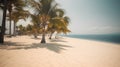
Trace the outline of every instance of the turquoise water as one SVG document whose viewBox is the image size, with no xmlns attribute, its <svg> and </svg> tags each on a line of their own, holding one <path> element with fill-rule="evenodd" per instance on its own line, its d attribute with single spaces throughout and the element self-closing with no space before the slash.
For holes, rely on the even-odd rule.
<svg viewBox="0 0 120 67">
<path fill-rule="evenodd" d="M 84 39 L 94 40 L 101 41 L 110 42 L 115 43 L 119 43 L 120 45 L 120 35 L 110 35 L 104 34 L 106 35 L 66 35 L 64 36 L 70 37 Z"/>
</svg>

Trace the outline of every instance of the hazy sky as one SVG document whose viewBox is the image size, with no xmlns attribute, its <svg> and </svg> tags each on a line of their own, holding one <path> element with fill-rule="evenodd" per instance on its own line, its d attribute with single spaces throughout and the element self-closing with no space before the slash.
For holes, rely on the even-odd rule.
<svg viewBox="0 0 120 67">
<path fill-rule="evenodd" d="M 120 33 L 120 0 L 57 0 L 57 1 L 63 9 L 65 9 L 67 15 L 70 17 L 71 21 L 70 25 L 69 27 L 72 32 L 72 33 L 77 34 L 107 34 Z"/>
</svg>

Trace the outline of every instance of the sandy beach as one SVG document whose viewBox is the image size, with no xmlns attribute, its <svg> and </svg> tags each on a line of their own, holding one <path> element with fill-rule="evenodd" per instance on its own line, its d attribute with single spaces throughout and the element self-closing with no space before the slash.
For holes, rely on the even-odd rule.
<svg viewBox="0 0 120 67">
<path fill-rule="evenodd" d="M 90 40 L 80 39 L 65 37 L 61 37 L 58 39 L 54 39 L 50 40 L 47 38 L 46 37 L 47 43 L 45 44 L 40 44 L 40 42 L 41 38 L 35 39 L 31 36 L 15 36 L 17 37 L 7 38 L 6 36 L 5 40 L 5 44 L 4 45 L 0 45 L 0 67 L 120 67 L 120 44 L 111 43 L 95 41 Z"/>
</svg>

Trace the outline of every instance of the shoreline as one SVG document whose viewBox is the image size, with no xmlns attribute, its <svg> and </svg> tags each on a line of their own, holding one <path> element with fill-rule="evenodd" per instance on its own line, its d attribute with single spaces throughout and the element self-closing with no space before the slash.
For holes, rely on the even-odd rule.
<svg viewBox="0 0 120 67">
<path fill-rule="evenodd" d="M 120 45 L 120 43 L 110 42 L 98 40 L 90 39 L 85 38 L 87 39 L 83 38 L 79 38 L 71 37 L 62 37 L 64 38 L 68 38 L 81 40 L 94 42 L 106 43 L 109 44 Z"/>
<path fill-rule="evenodd" d="M 120 44 L 120 35 L 114 35 L 110 34 L 106 35 L 108 34 L 95 35 L 81 35 L 77 34 L 79 35 L 69 35 L 64 37 L 68 37 L 80 39 L 88 40 L 101 42 L 105 42 L 117 44 Z"/>
<path fill-rule="evenodd" d="M 120 63 L 120 45 L 118 44 L 102 42 L 94 41 L 89 40 L 81 39 L 66 37 L 61 37 L 58 39 L 54 39 L 50 40 L 46 38 L 47 42 L 47 44 L 40 44 L 40 39 L 42 38 L 35 39 L 31 37 L 25 36 L 16 36 L 18 37 L 9 38 L 5 38 L 6 44 L 6 46 L 2 45 L 0 47 L 0 66 L 3 67 L 75 67 L 73 66 L 78 67 L 118 67 L 120 66 L 119 61 Z"/>
</svg>

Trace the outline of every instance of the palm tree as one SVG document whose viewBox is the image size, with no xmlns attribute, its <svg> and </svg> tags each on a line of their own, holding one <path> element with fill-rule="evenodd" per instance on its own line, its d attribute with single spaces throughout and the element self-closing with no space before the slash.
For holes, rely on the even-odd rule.
<svg viewBox="0 0 120 67">
<path fill-rule="evenodd" d="M 11 38 L 11 25 L 12 17 L 11 19 L 12 13 L 12 12 L 14 9 L 18 9 L 18 10 L 25 6 L 25 4 L 24 0 L 8 0 L 8 6 L 7 6 L 9 14 L 9 20 L 10 18 L 9 22 L 10 20 L 9 30 L 9 34 Z"/>
<path fill-rule="evenodd" d="M 16 36 L 16 24 L 20 19 L 24 19 L 24 20 L 28 17 L 30 13 L 29 12 L 22 9 L 18 9 L 20 10 L 16 10 L 12 12 L 11 20 L 13 20 L 14 24 L 14 28 L 13 35 Z"/>
<path fill-rule="evenodd" d="M 32 21 L 31 19 L 31 21 L 33 26 L 31 27 L 33 27 L 32 30 L 33 31 L 31 31 L 35 38 L 37 38 L 37 34 L 40 34 L 41 32 L 41 28 L 40 24 L 41 24 L 38 16 L 36 15 L 31 14 Z"/>
<path fill-rule="evenodd" d="M 52 14 L 54 7 L 55 9 L 57 4 L 55 4 L 54 0 L 39 0 L 39 2 L 38 2 L 31 0 L 30 1 L 31 5 L 32 3 L 32 7 L 34 7 L 37 12 L 35 12 L 38 16 L 40 21 L 40 25 L 42 28 L 42 38 L 41 43 L 46 43 L 45 37 L 46 33 L 46 29 L 49 21 L 50 19 L 50 14 Z M 54 2 L 54 3 L 53 4 L 53 2 Z"/>
<path fill-rule="evenodd" d="M 0 4 L 2 4 L 3 6 L 3 14 L 2 25 L 0 35 L 0 43 L 4 43 L 4 39 L 5 29 L 6 17 L 7 5 L 7 0 L 2 1 L 4 0 L 0 0 Z M 1 8 L 1 5 L 0 6 Z"/>
<path fill-rule="evenodd" d="M 68 29 L 69 19 L 68 17 L 63 17 L 62 19 L 61 17 L 62 23 L 63 25 L 57 30 L 57 34 L 61 33 L 66 34 L 70 32 L 72 32 Z M 56 39 L 56 36 L 55 37 Z"/>
<path fill-rule="evenodd" d="M 46 29 L 50 32 L 50 36 L 49 38 L 50 40 L 54 32 L 67 34 L 67 33 L 71 31 L 67 28 L 67 27 L 69 23 L 69 18 L 66 16 L 63 15 L 65 14 L 63 9 L 55 9 L 55 12 L 53 12 L 57 14 L 52 18 L 50 19 L 50 23 L 48 25 L 48 29 Z"/>
<path fill-rule="evenodd" d="M 69 23 L 66 21 L 65 22 L 65 18 L 56 17 L 56 18 L 51 19 L 49 24 L 48 25 L 48 29 L 47 29 L 50 33 L 50 37 L 49 38 L 50 40 L 54 32 L 67 34 L 67 33 L 71 31 L 67 28 L 67 27 Z"/>
<path fill-rule="evenodd" d="M 57 6 L 57 2 L 56 4 L 54 0 L 39 0 L 39 2 L 34 1 L 30 0 L 30 2 L 32 5 L 32 7 L 34 7 L 36 11 L 35 13 L 37 14 L 39 19 L 40 25 L 42 28 L 42 38 L 41 43 L 46 43 L 45 38 L 46 31 L 48 31 L 48 29 L 51 33 L 50 40 L 52 35 L 56 30 L 56 32 L 61 33 L 63 32 L 64 33 L 70 32 L 70 29 L 69 31 L 67 27 L 69 23 L 69 22 L 67 18 L 68 17 L 64 17 L 64 11 L 62 9 L 58 9 Z"/>
</svg>

